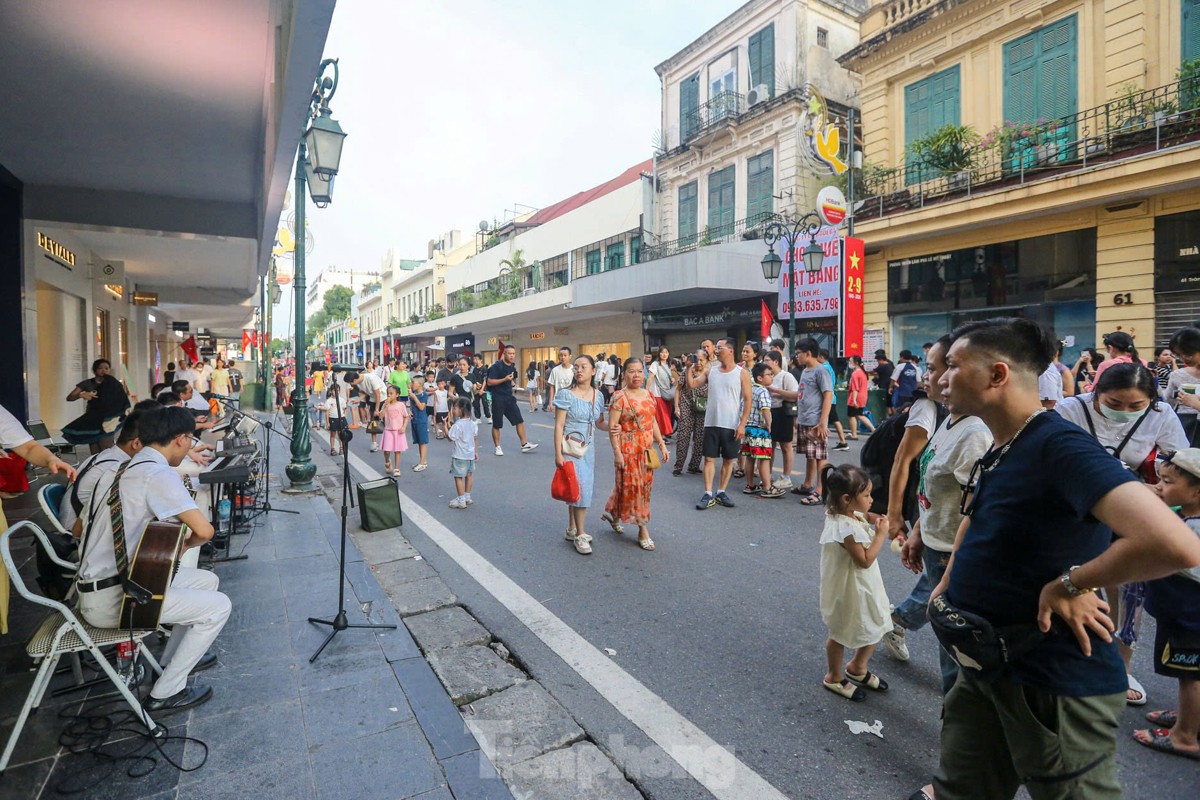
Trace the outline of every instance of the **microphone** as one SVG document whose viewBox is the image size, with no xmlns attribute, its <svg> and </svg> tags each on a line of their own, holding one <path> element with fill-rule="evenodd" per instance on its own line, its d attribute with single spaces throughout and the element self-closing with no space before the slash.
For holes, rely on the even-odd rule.
<svg viewBox="0 0 1200 800">
<path fill-rule="evenodd" d="M 209 393 L 210 397 L 222 400 L 237 402 L 240 398 L 230 396 L 226 396 L 214 393 Z"/>
</svg>

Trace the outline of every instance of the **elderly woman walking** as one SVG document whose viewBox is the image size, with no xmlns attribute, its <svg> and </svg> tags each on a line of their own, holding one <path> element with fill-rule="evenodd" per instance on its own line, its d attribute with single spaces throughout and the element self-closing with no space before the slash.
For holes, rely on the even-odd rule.
<svg viewBox="0 0 1200 800">
<path fill-rule="evenodd" d="M 555 411 L 555 463 L 558 468 L 570 461 L 573 465 L 580 490 L 578 502 L 568 504 L 568 523 L 565 537 L 580 554 L 590 554 L 592 538 L 585 530 L 586 515 L 593 499 L 595 451 L 594 444 L 594 429 L 608 430 L 608 424 L 604 417 L 604 397 L 594 385 L 595 363 L 591 356 L 579 355 L 573 363 L 573 383 L 565 390 L 556 391 L 553 403 Z M 581 457 L 568 455 L 564 452 L 564 437 L 570 437 L 574 444 L 583 446 L 585 450 Z"/>
<path fill-rule="evenodd" d="M 621 522 L 630 522 L 638 525 L 638 545 L 651 552 L 656 546 L 649 535 L 650 503 L 654 472 L 650 464 L 651 450 L 657 444 L 663 465 L 669 461 L 669 453 L 657 423 L 656 400 L 645 388 L 645 367 L 639 358 L 629 358 L 624 364 L 622 389 L 613 396 L 609 406 L 609 433 L 614 453 L 615 487 L 606 504 L 603 518 L 617 534 L 625 532 Z"/>
</svg>

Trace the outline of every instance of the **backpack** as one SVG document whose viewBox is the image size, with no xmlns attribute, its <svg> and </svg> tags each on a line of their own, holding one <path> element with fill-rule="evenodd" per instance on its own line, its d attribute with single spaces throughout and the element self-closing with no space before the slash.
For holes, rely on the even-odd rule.
<svg viewBox="0 0 1200 800">
<path fill-rule="evenodd" d="M 872 504 L 870 509 L 871 513 L 884 514 L 888 509 L 890 481 L 893 465 L 909 419 L 910 403 L 897 413 L 880 422 L 864 444 L 860 456 L 860 465 L 872 480 Z M 917 498 L 920 452 L 910 465 L 910 472 L 902 503 L 902 518 L 914 524 L 918 517 Z M 934 403 L 937 411 L 936 425 L 939 426 L 948 414 L 943 405 Z"/>
</svg>

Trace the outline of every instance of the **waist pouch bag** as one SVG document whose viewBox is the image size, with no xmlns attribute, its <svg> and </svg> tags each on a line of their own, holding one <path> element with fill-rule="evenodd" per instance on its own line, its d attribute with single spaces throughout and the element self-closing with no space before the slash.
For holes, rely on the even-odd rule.
<svg viewBox="0 0 1200 800">
<path fill-rule="evenodd" d="M 996 627 L 982 616 L 956 608 L 950 604 L 943 593 L 932 600 L 929 607 L 929 618 L 935 634 L 941 645 L 961 668 L 973 670 L 983 678 L 998 678 L 1014 660 L 1030 652 L 1042 642 L 1045 636 L 1036 623 Z"/>
<path fill-rule="evenodd" d="M 360 483 L 356 486 L 359 505 L 361 527 L 366 531 L 373 532 L 402 526 L 402 518 L 397 485 L 393 478 L 385 478 L 379 480 Z"/>
</svg>

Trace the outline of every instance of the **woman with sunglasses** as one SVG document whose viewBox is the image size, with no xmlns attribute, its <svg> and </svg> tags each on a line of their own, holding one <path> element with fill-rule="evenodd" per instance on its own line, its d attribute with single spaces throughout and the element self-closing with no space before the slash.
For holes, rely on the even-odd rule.
<svg viewBox="0 0 1200 800">
<path fill-rule="evenodd" d="M 1097 378 L 1094 391 L 1066 399 L 1055 407 L 1060 415 L 1087 431 L 1128 469 L 1147 483 L 1157 483 L 1156 459 L 1159 452 L 1172 453 L 1190 446 L 1179 416 L 1158 399 L 1158 384 L 1155 374 L 1138 363 L 1119 363 L 1109 367 Z M 1140 616 L 1144 595 L 1144 583 L 1133 583 L 1119 587 L 1106 587 L 1106 597 L 1121 598 L 1115 609 L 1118 649 L 1125 663 L 1129 686 L 1127 693 L 1127 704 L 1138 706 L 1146 704 L 1146 690 L 1129 671 L 1133 646 L 1137 640 Z"/>
</svg>

